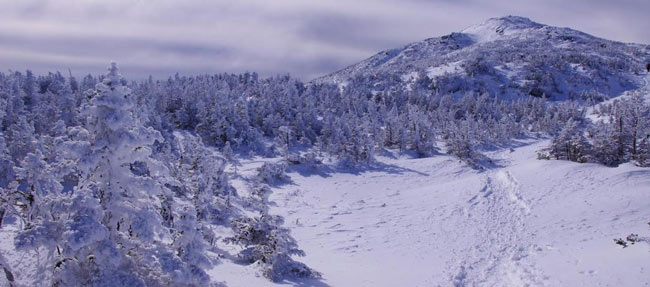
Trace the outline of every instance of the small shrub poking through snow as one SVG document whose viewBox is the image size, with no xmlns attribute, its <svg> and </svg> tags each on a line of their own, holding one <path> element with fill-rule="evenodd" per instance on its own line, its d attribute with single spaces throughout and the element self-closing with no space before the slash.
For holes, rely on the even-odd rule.
<svg viewBox="0 0 650 287">
<path fill-rule="evenodd" d="M 297 154 L 290 154 L 287 158 L 287 162 L 291 164 L 297 165 L 300 164 L 313 168 L 317 168 L 322 162 L 318 157 L 316 153 L 312 152 L 308 152 L 303 155 Z"/>
<path fill-rule="evenodd" d="M 635 243 L 644 242 L 648 244 L 650 244 L 650 237 L 644 236 L 640 236 L 637 234 L 632 233 L 626 237 L 625 240 L 621 238 L 615 239 L 614 240 L 615 244 L 620 245 L 624 248 L 628 247 L 628 243 L 630 245 L 634 245 Z M 650 225 L 650 222 L 647 224 Z"/>
</svg>

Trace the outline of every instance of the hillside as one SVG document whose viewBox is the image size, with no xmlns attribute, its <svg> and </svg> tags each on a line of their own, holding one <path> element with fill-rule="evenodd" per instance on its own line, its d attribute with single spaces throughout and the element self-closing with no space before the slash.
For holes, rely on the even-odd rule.
<svg viewBox="0 0 650 287">
<path fill-rule="evenodd" d="M 508 16 L 501 18 L 494 18 L 460 32 L 409 44 L 401 48 L 383 51 L 361 62 L 313 81 L 315 83 L 332 83 L 345 84 L 355 78 L 362 77 L 373 83 L 388 86 L 402 85 L 406 88 L 419 80 L 425 81 L 429 88 L 443 94 L 450 93 L 462 94 L 466 92 L 488 93 L 497 97 L 516 98 L 527 95 L 550 98 L 556 100 L 572 99 L 600 101 L 613 97 L 626 90 L 638 88 L 642 83 L 639 77 L 650 60 L 650 45 L 628 44 L 598 38 L 575 30 L 539 24 L 522 17 Z"/>
</svg>

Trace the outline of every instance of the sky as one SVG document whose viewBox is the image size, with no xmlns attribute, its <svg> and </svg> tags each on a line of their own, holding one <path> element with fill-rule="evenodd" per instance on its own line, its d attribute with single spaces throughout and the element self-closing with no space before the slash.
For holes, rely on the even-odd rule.
<svg viewBox="0 0 650 287">
<path fill-rule="evenodd" d="M 31 70 L 39 74 L 55 71 L 70 72 L 76 76 L 103 73 L 111 60 L 118 62 L 124 76 L 131 80 L 143 79 L 151 75 L 155 78 L 164 79 L 176 73 L 187 75 L 222 73 L 258 72 L 262 76 L 288 73 L 305 81 L 342 69 L 386 49 L 400 47 L 408 43 L 456 32 L 494 17 L 513 15 L 528 17 L 537 22 L 554 26 L 570 27 L 600 37 L 618 41 L 650 44 L 650 1 L 646 0 L 433 0 L 184 0 L 103 0 L 0 0 L 0 72 Z"/>
</svg>

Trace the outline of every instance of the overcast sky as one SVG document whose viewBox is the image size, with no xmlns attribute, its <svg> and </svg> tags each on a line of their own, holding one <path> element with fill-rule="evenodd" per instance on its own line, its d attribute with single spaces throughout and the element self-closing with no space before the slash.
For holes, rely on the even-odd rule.
<svg viewBox="0 0 650 287">
<path fill-rule="evenodd" d="M 82 0 L 0 0 L 0 67 L 1 71 L 30 69 L 38 73 L 58 70 L 67 72 L 69 67 L 75 75 L 103 73 L 109 61 L 114 60 L 120 64 L 123 74 L 130 79 L 141 79 L 151 74 L 157 78 L 165 78 L 177 72 L 185 74 L 256 71 L 263 76 L 288 73 L 306 80 L 332 72 L 364 59 L 381 50 L 403 46 L 408 43 L 461 30 L 490 18 L 511 15 L 525 16 L 544 24 L 570 27 L 601 37 L 625 42 L 650 43 L 650 0 L 538 0 L 534 1 L 508 0 L 276 0 L 174 0 L 106 0 L 102 1 Z"/>
</svg>

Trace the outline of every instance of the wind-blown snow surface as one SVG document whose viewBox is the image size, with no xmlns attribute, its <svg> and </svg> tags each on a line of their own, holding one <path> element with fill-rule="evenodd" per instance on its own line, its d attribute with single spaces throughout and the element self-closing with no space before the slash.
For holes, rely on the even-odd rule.
<svg viewBox="0 0 650 287">
<path fill-rule="evenodd" d="M 285 282 L 285 285 L 320 286 L 648 286 L 650 282 L 650 245 L 640 243 L 624 249 L 613 243 L 613 238 L 624 237 L 633 232 L 644 236 L 650 234 L 650 170 L 626 164 L 616 168 L 560 161 L 536 160 L 536 151 L 548 145 L 548 141 L 530 140 L 515 148 L 491 152 L 495 167 L 480 171 L 469 168 L 452 157 L 443 155 L 420 159 L 394 154 L 381 155 L 375 168 L 367 170 L 344 170 L 324 167 L 314 170 L 308 167 L 294 166 L 290 169 L 290 182 L 274 188 L 270 200 L 275 203 L 270 213 L 282 215 L 301 247 L 308 255 L 300 260 L 322 273 L 324 280 L 298 283 Z M 231 286 L 265 286 L 270 284 L 255 275 L 254 268 L 225 274 L 229 270 L 236 270 L 226 263 L 215 268 L 214 274 Z M 241 175 L 252 174 L 260 162 L 248 161 L 238 168 Z"/>
</svg>

